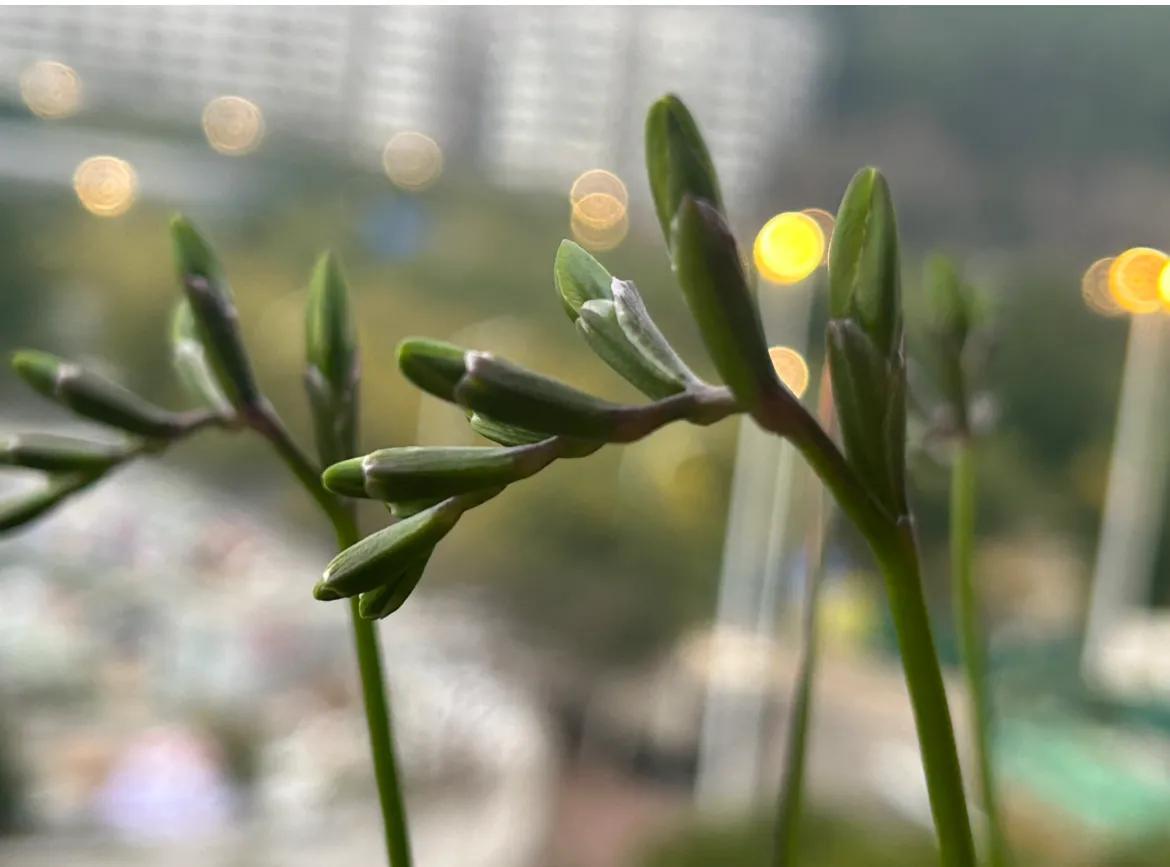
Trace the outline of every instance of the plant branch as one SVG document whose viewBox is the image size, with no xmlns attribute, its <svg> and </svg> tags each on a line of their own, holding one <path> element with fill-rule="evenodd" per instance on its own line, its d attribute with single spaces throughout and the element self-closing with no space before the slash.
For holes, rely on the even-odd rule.
<svg viewBox="0 0 1170 867">
<path fill-rule="evenodd" d="M 350 607 L 351 622 L 384 829 L 390 867 L 410 867 L 412 862 L 404 800 L 402 795 L 378 637 L 374 624 L 360 617 L 358 610 L 358 599 L 353 598 Z M 247 416 L 248 425 L 269 442 L 297 479 L 329 519 L 334 529 L 339 550 L 344 550 L 359 541 L 360 534 L 353 510 L 324 488 L 320 480 L 321 471 L 295 442 L 270 403 L 265 401 Z"/>
<path fill-rule="evenodd" d="M 950 524 L 951 564 L 957 623 L 962 645 L 962 653 L 969 695 L 973 735 L 983 808 L 987 827 L 987 855 L 989 867 L 1004 867 L 1011 861 L 1001 824 L 992 755 L 992 716 L 986 669 L 986 648 L 980 625 L 980 602 L 973 575 L 976 487 L 974 446 L 968 437 L 956 438 L 952 470 Z"/>
<path fill-rule="evenodd" d="M 891 516 L 869 493 L 832 440 L 807 410 L 795 399 L 766 402 L 754 415 L 764 428 L 791 440 L 813 467 L 844 512 L 859 529 L 874 554 L 885 579 L 889 602 L 897 633 L 901 658 L 916 722 L 929 796 L 944 867 L 974 867 L 976 861 L 954 732 L 923 592 L 917 549 L 910 516 Z"/>
</svg>

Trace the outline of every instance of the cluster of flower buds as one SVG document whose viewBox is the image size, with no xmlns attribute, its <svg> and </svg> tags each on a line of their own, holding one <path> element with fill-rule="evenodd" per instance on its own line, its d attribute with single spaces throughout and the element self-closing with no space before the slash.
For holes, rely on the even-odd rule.
<svg viewBox="0 0 1170 867">
<path fill-rule="evenodd" d="M 851 182 L 840 206 L 829 256 L 830 320 L 827 333 L 830 374 L 842 438 L 849 462 L 865 485 L 891 515 L 900 516 L 907 514 L 904 466 L 906 434 L 906 383 L 898 242 L 894 211 L 886 181 L 875 169 L 862 169 Z"/>
<path fill-rule="evenodd" d="M 433 548 L 466 512 L 561 459 L 583 457 L 604 446 L 634 441 L 675 420 L 707 425 L 736 413 L 749 413 L 772 431 L 799 438 L 814 421 L 777 376 L 769 353 L 751 279 L 727 223 L 712 160 L 692 117 L 678 98 L 669 95 L 650 108 L 646 129 L 647 166 L 652 196 L 677 279 L 725 388 L 706 383 L 682 360 L 652 319 L 634 283 L 616 277 L 576 243 L 563 241 L 554 260 L 554 282 L 563 307 L 593 353 L 650 400 L 643 404 L 620 404 L 594 396 L 491 355 L 428 339 L 408 339 L 398 347 L 400 371 L 422 391 L 463 408 L 473 429 L 497 445 L 466 448 L 390 448 L 333 464 L 323 475 L 324 486 L 338 495 L 383 501 L 399 521 L 337 556 L 314 591 L 322 601 L 358 596 L 362 616 L 380 618 L 399 608 L 419 580 Z M 884 456 L 903 435 L 900 397 L 895 415 L 884 405 L 876 416 L 871 404 L 901 390 L 901 337 L 895 259 L 881 259 L 896 243 L 887 196 L 877 203 L 879 227 L 868 234 L 872 201 L 861 190 L 886 189 L 876 171 L 859 175 L 846 202 L 846 239 L 835 248 L 852 287 L 835 327 L 860 336 L 843 350 L 843 388 L 851 376 L 859 384 L 874 371 L 856 369 L 862 349 L 881 360 L 881 381 L 869 382 L 878 391 L 855 398 L 849 421 L 858 471 L 871 469 L 873 441 Z M 892 455 L 868 475 L 876 499 L 894 487 Z"/>
<path fill-rule="evenodd" d="M 15 528 L 40 516 L 126 462 L 143 455 L 157 453 L 178 440 L 209 426 L 235 429 L 273 424 L 266 399 L 258 388 L 241 334 L 232 294 L 219 263 L 208 244 L 185 218 L 175 217 L 170 228 L 179 280 L 184 295 L 173 314 L 170 334 L 172 358 L 177 377 L 199 407 L 177 412 L 164 409 L 96 372 L 44 352 L 20 349 L 12 357 L 13 370 L 33 389 L 83 419 L 116 429 L 122 438 L 113 443 L 43 434 L 15 434 L 0 446 L 0 463 L 45 472 L 49 482 L 38 490 L 0 505 L 0 531 Z M 345 286 L 335 261 L 329 255 L 323 256 L 311 280 L 307 322 L 307 385 L 322 458 L 331 463 L 355 452 L 357 364 L 349 322 Z"/>
<path fill-rule="evenodd" d="M 48 477 L 46 486 L 0 505 L 0 530 L 14 529 L 42 515 L 128 460 L 147 452 L 156 451 L 194 431 L 219 420 L 219 416 L 210 410 L 170 411 L 160 407 L 98 373 L 48 353 L 32 350 L 19 350 L 12 356 L 12 368 L 32 389 L 81 418 L 113 428 L 122 435 L 116 443 L 38 433 L 11 435 L 0 447 L 0 464 L 43 472 Z"/>
</svg>

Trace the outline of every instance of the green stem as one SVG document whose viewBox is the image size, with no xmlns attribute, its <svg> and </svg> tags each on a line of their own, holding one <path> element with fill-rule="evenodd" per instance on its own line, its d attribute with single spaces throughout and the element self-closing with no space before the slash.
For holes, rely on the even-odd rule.
<svg viewBox="0 0 1170 867">
<path fill-rule="evenodd" d="M 900 654 L 915 719 L 930 802 L 940 848 L 942 864 L 946 867 L 973 867 L 976 863 L 969 818 L 951 718 L 924 597 L 917 549 L 910 516 L 892 516 L 869 494 L 834 443 L 812 416 L 794 400 L 763 407 L 755 416 L 765 429 L 790 439 L 833 495 L 840 508 L 863 535 L 874 554 L 885 579 L 889 601 L 898 639 Z"/>
<path fill-rule="evenodd" d="M 412 861 L 405 807 L 400 785 L 389 705 L 386 691 L 378 637 L 374 624 L 359 617 L 356 598 L 351 600 L 350 615 L 374 768 L 382 815 L 387 853 L 391 867 L 411 867 Z M 360 534 L 353 511 L 323 487 L 320 481 L 320 471 L 292 439 L 280 418 L 270 406 L 264 405 L 249 415 L 248 424 L 271 444 L 293 474 L 315 501 L 333 525 L 339 549 L 343 550 L 359 541 Z"/>
<path fill-rule="evenodd" d="M 904 670 L 916 723 L 929 797 L 941 851 L 942 863 L 948 867 L 974 867 L 976 859 L 954 732 L 924 596 L 918 555 L 911 522 L 905 517 L 896 526 L 892 535 L 879 539 L 869 539 L 884 576 Z"/>
<path fill-rule="evenodd" d="M 785 750 L 785 762 L 781 782 L 775 836 L 774 867 L 792 867 L 798 863 L 798 834 L 803 802 L 804 782 L 814 677 L 817 658 L 817 621 L 818 599 L 824 572 L 824 537 L 828 515 L 822 504 L 822 491 L 818 485 L 813 496 L 813 521 L 806 540 L 806 555 L 807 573 L 803 617 L 803 638 L 797 676 L 797 687 L 789 720 Z"/>
<path fill-rule="evenodd" d="M 963 660 L 968 687 L 974 744 L 980 784 L 980 793 L 986 821 L 988 867 L 1005 867 L 1010 860 L 1000 819 L 991 748 L 992 719 L 986 665 L 986 650 L 980 626 L 980 604 L 973 573 L 976 496 L 976 478 L 974 450 L 971 441 L 964 437 L 956 441 L 952 471 L 950 525 L 951 565 L 958 631 L 961 637 Z"/>
</svg>

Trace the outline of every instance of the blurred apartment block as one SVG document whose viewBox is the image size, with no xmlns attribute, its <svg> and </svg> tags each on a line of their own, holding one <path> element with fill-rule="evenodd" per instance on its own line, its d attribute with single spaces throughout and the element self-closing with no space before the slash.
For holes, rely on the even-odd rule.
<svg viewBox="0 0 1170 867">
<path fill-rule="evenodd" d="M 375 165 L 389 136 L 404 130 L 419 130 L 436 139 L 450 158 L 507 186 L 564 190 L 586 167 L 605 167 L 628 179 L 642 177 L 642 120 L 648 104 L 667 91 L 678 92 L 704 120 L 728 198 L 751 209 L 755 168 L 773 161 L 806 122 L 822 56 L 819 32 L 807 14 L 791 10 L 691 8 L 598 8 L 298 7 L 295 14 L 280 7 L 8 7 L 0 8 L 0 92 L 17 101 L 20 71 L 35 60 L 56 59 L 74 67 L 83 81 L 86 112 L 194 125 L 208 99 L 234 93 L 257 102 L 273 131 L 313 140 L 358 161 Z M 631 183 L 635 196 L 645 196 L 641 183 Z"/>
</svg>

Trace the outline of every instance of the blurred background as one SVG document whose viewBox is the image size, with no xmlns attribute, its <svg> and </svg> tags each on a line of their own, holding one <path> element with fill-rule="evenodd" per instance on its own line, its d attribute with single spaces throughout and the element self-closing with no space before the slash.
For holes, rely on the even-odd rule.
<svg viewBox="0 0 1170 867">
<path fill-rule="evenodd" d="M 683 96 L 709 138 L 735 229 L 745 247 L 777 211 L 835 207 L 855 168 L 878 164 L 890 178 L 902 231 L 911 354 L 923 256 L 944 250 L 992 301 L 995 341 L 984 386 L 977 574 L 987 604 L 998 724 L 995 753 L 1019 864 L 1165 865 L 1170 804 L 1170 557 L 1164 436 L 1167 347 L 1161 313 L 1139 319 L 1086 303 L 1080 278 L 1091 262 L 1135 245 L 1163 246 L 1170 231 L 1170 80 L 1164 73 L 1170 13 L 1152 9 L 932 9 L 56 7 L 0 8 L 0 335 L 5 351 L 33 345 L 92 365 L 167 406 L 185 405 L 167 354 L 169 315 L 178 297 L 166 225 L 175 210 L 191 215 L 223 256 L 262 383 L 303 443 L 310 439 L 302 382 L 305 281 L 320 250 L 338 252 L 355 295 L 364 367 L 362 446 L 475 442 L 459 412 L 419 395 L 396 371 L 393 348 L 406 335 L 427 335 L 487 349 L 614 399 L 634 396 L 573 334 L 552 286 L 552 258 L 562 237 L 576 237 L 618 275 L 636 280 L 661 326 L 700 373 L 712 372 L 671 279 L 642 166 L 642 123 L 649 104 L 668 90 Z M 648 442 L 561 464 L 470 515 L 437 553 L 420 591 L 382 628 L 419 867 L 657 867 L 764 865 L 798 644 L 799 548 L 771 530 L 781 501 L 799 525 L 804 477 L 770 454 L 767 472 L 735 474 L 737 449 L 757 448 L 731 420 L 709 429 L 669 428 Z M 309 590 L 330 554 L 330 534 L 260 442 L 214 431 L 114 476 L 4 544 L 0 573 L 0 863 L 94 865 L 376 863 L 381 855 L 376 804 L 344 611 L 312 601 Z M 814 713 L 805 863 L 828 866 L 936 863 L 913 727 L 879 579 L 857 539 L 835 528 L 820 615 L 825 650 Z M 963 717 L 946 567 L 947 453 L 922 444 L 910 457 L 934 623 Z M 825 308 L 823 270 L 797 286 L 760 285 L 770 336 L 799 350 L 817 382 Z M 85 429 L 3 376 L 3 431 Z M 619 211 L 603 228 L 575 219 L 574 180 L 598 168 Z M 1104 656 L 1084 655 L 1085 616 L 1099 587 L 1116 587 L 1094 625 Z M 1097 557 L 1109 521 L 1125 559 Z M 1115 448 L 1124 382 L 1130 437 Z M 36 483 L 13 471 L 0 484 L 9 493 Z"/>
</svg>

